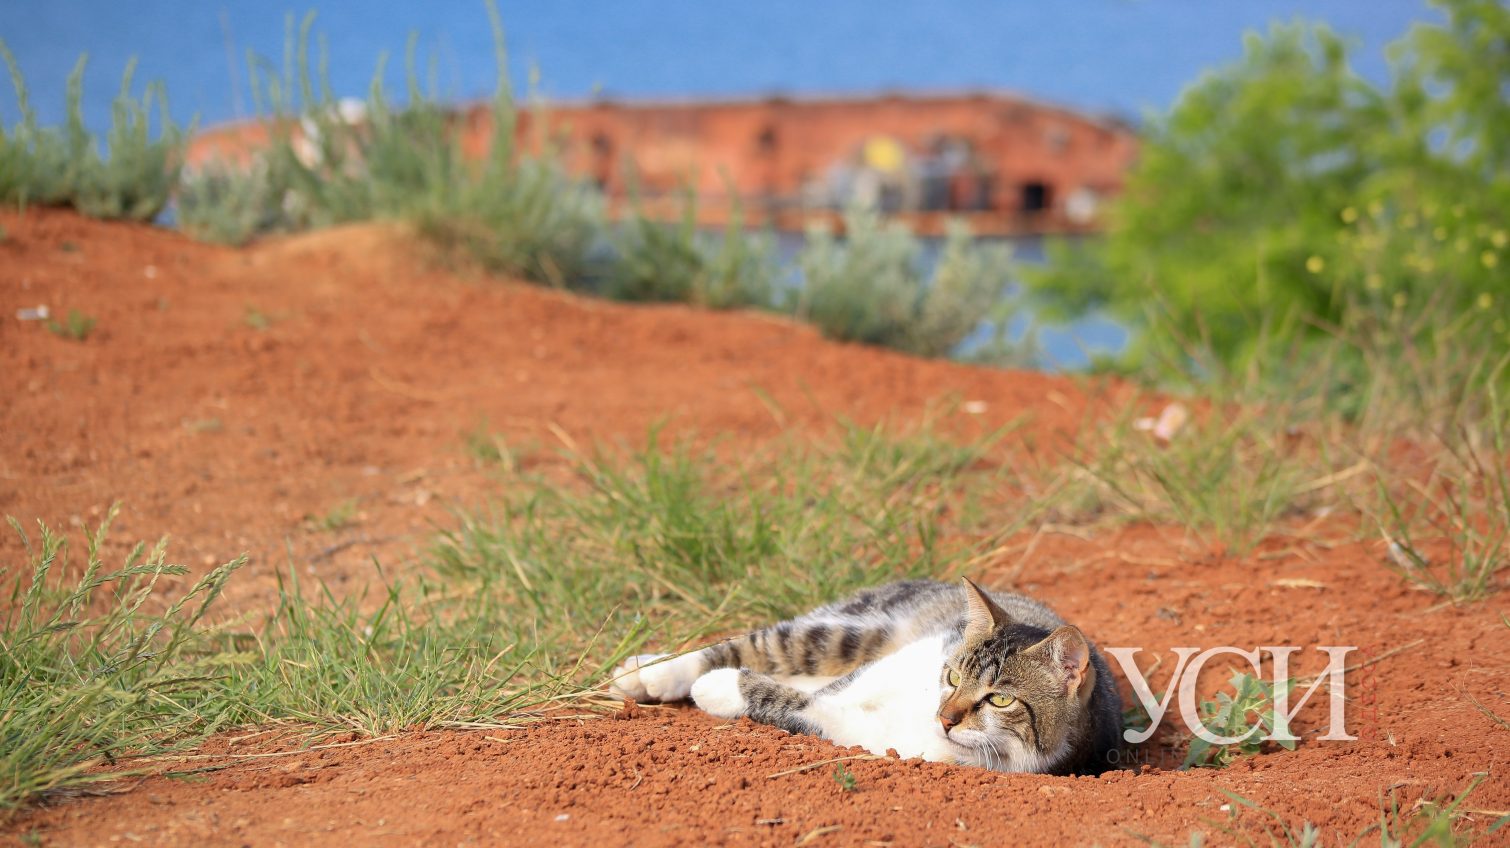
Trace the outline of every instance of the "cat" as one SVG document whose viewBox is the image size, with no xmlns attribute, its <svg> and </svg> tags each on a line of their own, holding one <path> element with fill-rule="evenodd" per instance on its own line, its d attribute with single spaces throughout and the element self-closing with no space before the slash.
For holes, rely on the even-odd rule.
<svg viewBox="0 0 1510 848">
<path fill-rule="evenodd" d="M 799 617 L 685 655 L 636 655 L 614 670 L 611 689 L 618 694 L 645 703 L 691 699 L 701 710 L 726 719 L 740 717 L 883 754 L 890 748 L 904 757 L 979 766 L 1001 771 L 1096 775 L 1117 763 L 1121 723 L 1121 701 L 1106 662 L 1081 633 L 1042 604 L 1021 595 L 985 591 L 966 578 L 962 586 L 924 580 L 905 581 L 872 588 Z"/>
</svg>

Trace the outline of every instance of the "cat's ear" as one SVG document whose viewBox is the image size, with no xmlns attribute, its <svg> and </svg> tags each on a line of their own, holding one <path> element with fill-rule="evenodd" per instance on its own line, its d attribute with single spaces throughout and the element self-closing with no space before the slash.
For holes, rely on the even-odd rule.
<svg viewBox="0 0 1510 848">
<path fill-rule="evenodd" d="M 1094 666 L 1090 662 L 1090 645 L 1079 629 L 1071 625 L 1064 625 L 1057 628 L 1028 651 L 1040 655 L 1052 674 L 1062 683 L 1066 695 L 1075 698 L 1083 704 L 1087 701 L 1094 687 L 1096 674 Z"/>
<path fill-rule="evenodd" d="M 1004 625 L 1010 623 L 1010 617 L 988 594 L 968 578 L 961 578 L 965 584 L 967 597 L 966 634 L 975 637 L 984 637 Z"/>
</svg>

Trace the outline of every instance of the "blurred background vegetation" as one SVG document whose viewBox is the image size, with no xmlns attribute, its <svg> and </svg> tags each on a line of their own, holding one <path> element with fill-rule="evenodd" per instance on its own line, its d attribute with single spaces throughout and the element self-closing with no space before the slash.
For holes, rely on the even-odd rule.
<svg viewBox="0 0 1510 848">
<path fill-rule="evenodd" d="M 1446 26 L 1417 25 L 1391 48 L 1391 83 L 1376 87 L 1352 71 L 1347 42 L 1322 24 L 1290 24 L 1248 36 L 1243 60 L 1196 80 L 1167 115 L 1151 117 L 1144 129 L 1144 147 L 1126 193 L 1115 205 L 1106 239 L 1052 250 L 1049 264 L 1029 277 L 1034 295 L 1062 318 L 1101 305 L 1141 330 L 1123 358 L 1107 367 L 1164 376 L 1208 373 L 1212 367 L 1236 369 L 1317 340 L 1393 335 L 1400 344 L 1432 344 L 1440 334 L 1472 338 L 1460 348 L 1491 358 L 1510 349 L 1510 293 L 1505 267 L 1510 245 L 1510 9 L 1495 0 L 1442 0 Z"/>
<path fill-rule="evenodd" d="M 358 122 L 330 92 L 325 42 L 313 32 L 314 15 L 288 25 L 283 62 L 250 61 L 254 98 L 274 129 L 273 144 L 249 167 L 179 170 L 187 131 L 171 121 L 160 85 L 133 97 L 128 67 L 103 146 L 85 127 L 79 100 L 84 61 L 74 69 L 64 126 L 39 126 L 14 59 L 5 51 L 22 115 L 0 133 L 0 198 L 9 203 L 71 206 L 98 217 L 155 220 L 170 203 L 176 223 L 199 238 L 236 244 L 266 234 L 376 218 L 407 220 L 451 256 L 536 282 L 626 300 L 683 301 L 714 308 L 769 308 L 809 321 L 833 338 L 889 346 L 926 356 L 960 355 L 967 338 L 972 361 L 1049 365 L 1033 348 L 1033 333 L 980 346 L 983 324 L 1001 328 L 1028 312 L 1047 323 L 1109 312 L 1133 332 L 1127 349 L 1093 366 L 1167 386 L 1210 381 L 1259 366 L 1282 382 L 1326 359 L 1343 389 L 1362 381 L 1371 352 L 1453 349 L 1486 361 L 1470 384 L 1504 372 L 1494 358 L 1510 350 L 1505 269 L 1510 253 L 1510 10 L 1495 0 L 1438 0 L 1444 23 L 1416 25 L 1390 49 L 1390 79 L 1377 84 L 1355 72 L 1349 42 L 1322 24 L 1295 22 L 1248 35 L 1242 59 L 1195 80 L 1167 113 L 1146 118 L 1141 158 L 1112 210 L 1104 237 L 1050 246 L 1047 264 L 1022 267 L 957 226 L 941 245 L 929 245 L 864 209 L 850 210 L 844 239 L 817 230 L 784 262 L 769 235 L 732 226 L 719 235 L 698 230 L 690 192 L 681 221 L 652 220 L 636 205 L 620 221 L 609 221 L 600 192 L 562 171 L 552 155 L 524 156 L 511 143 L 517 112 L 497 9 L 490 7 L 499 67 L 493 103 L 496 146 L 480 163 L 464 157 L 445 108 L 423 84 L 414 38 L 403 57 L 409 86 L 398 106 L 384 89 L 381 60 Z"/>
</svg>

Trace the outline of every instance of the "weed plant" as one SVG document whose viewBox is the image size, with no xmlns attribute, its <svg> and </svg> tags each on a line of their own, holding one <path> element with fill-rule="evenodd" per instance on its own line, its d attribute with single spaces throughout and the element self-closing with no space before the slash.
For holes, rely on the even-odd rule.
<svg viewBox="0 0 1510 848">
<path fill-rule="evenodd" d="M 1182 768 L 1201 767 L 1222 768 L 1240 757 L 1260 753 L 1265 736 L 1276 734 L 1283 736 L 1289 734 L 1286 716 L 1275 710 L 1275 684 L 1246 673 L 1235 672 L 1230 680 L 1231 692 L 1218 692 L 1215 701 L 1205 701 L 1200 704 L 1201 722 L 1213 735 L 1238 740 L 1230 744 L 1215 744 L 1196 735 L 1191 738 Z M 1280 740 L 1278 744 L 1289 750 L 1294 750 L 1295 741 Z M 1287 681 L 1281 685 L 1288 689 L 1294 681 Z"/>
<path fill-rule="evenodd" d="M 87 59 L 81 56 L 68 80 L 65 124 L 61 128 L 40 126 L 31 107 L 24 78 L 9 48 L 0 40 L 0 54 L 8 68 L 20 113 L 20 121 L 8 128 L 0 124 L 0 203 L 17 206 L 68 206 L 93 217 L 153 221 L 166 206 L 178 177 L 186 135 L 169 117 L 165 91 L 160 84 L 148 84 L 139 100 L 131 94 L 136 61 L 125 68 L 119 93 L 112 105 L 112 120 L 105 139 L 106 155 L 101 156 L 98 139 L 85 128 L 82 113 L 82 81 Z M 154 109 L 160 109 L 158 135 L 153 138 L 150 125 Z"/>
<path fill-rule="evenodd" d="M 63 321 L 48 320 L 45 325 L 50 332 L 62 338 L 81 342 L 87 339 L 92 332 L 98 320 L 76 309 L 70 309 Z"/>
</svg>

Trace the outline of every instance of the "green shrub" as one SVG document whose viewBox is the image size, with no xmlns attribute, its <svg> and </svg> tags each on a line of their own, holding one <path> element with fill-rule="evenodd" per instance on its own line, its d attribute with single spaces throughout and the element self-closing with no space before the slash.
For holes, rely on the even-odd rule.
<svg viewBox="0 0 1510 848">
<path fill-rule="evenodd" d="M 268 156 L 259 156 L 247 167 L 242 168 L 213 164 L 185 172 L 179 185 L 176 200 L 177 221 L 182 228 L 198 239 L 223 244 L 240 245 L 258 235 L 295 229 L 285 206 L 288 196 L 287 179 L 278 175 L 278 160 Z"/>
<path fill-rule="evenodd" d="M 1491 0 L 1440 0 L 1448 16 L 1445 26 L 1419 25 L 1392 49 L 1393 85 L 1380 89 L 1352 72 L 1346 43 L 1322 25 L 1275 26 L 1266 38 L 1248 35 L 1243 60 L 1205 76 L 1186 91 L 1168 116 L 1150 121 L 1129 187 L 1113 208 L 1106 241 L 1074 251 L 1058 246 L 1047 269 L 1029 282 L 1062 315 L 1101 305 L 1143 328 L 1130 359 L 1164 373 L 1191 370 L 1190 347 L 1204 347 L 1224 367 L 1239 366 L 1291 341 L 1324 338 L 1365 309 L 1380 317 L 1439 304 L 1458 314 L 1510 299 L 1504 265 L 1510 258 L 1510 106 L 1502 95 L 1510 78 L 1510 11 Z M 1508 329 L 1502 320 L 1482 342 L 1505 350 Z"/>
<path fill-rule="evenodd" d="M 798 317 L 816 324 L 827 337 L 891 347 L 924 356 L 943 356 L 953 351 L 1002 299 L 1009 280 L 1009 257 L 1006 249 L 975 243 L 965 225 L 953 221 L 930 280 L 921 271 L 921 246 L 901 223 L 885 223 L 873 210 L 853 209 L 845 214 L 845 236 L 842 242 L 824 227 L 811 228 L 799 261 L 804 278 L 794 306 Z"/>
<path fill-rule="evenodd" d="M 490 270 L 564 288 L 579 288 L 595 276 L 595 250 L 602 238 L 604 211 L 602 196 L 594 188 L 564 174 L 555 164 L 543 161 L 525 160 L 504 165 L 489 164 L 474 180 L 464 181 L 456 190 L 416 216 L 419 231 L 444 249 L 461 251 Z"/>
<path fill-rule="evenodd" d="M 160 84 L 148 85 L 139 101 L 130 95 L 136 61 L 127 64 L 119 94 L 112 105 L 112 122 L 106 137 L 107 156 L 101 156 L 97 139 L 85 128 L 82 116 L 82 81 L 86 60 L 81 56 L 69 78 L 65 126 L 40 127 L 32 110 L 21 71 L 9 49 L 0 40 L 0 57 L 5 61 L 16 91 L 21 120 L 8 130 L 0 126 L 0 202 L 21 206 L 32 204 L 70 206 L 92 217 L 152 221 L 167 204 L 182 161 L 185 133 L 169 118 L 165 92 Z M 154 105 L 160 109 L 159 135 L 154 139 L 149 126 Z"/>
<path fill-rule="evenodd" d="M 745 234 L 741 211 L 736 200 L 721 238 L 698 230 L 696 197 L 689 189 L 683 193 L 683 214 L 675 224 L 649 219 L 636 201 L 632 217 L 619 228 L 615 244 L 616 256 L 607 294 L 619 300 L 684 302 L 717 309 L 771 306 L 779 271 L 774 254 L 774 245 L 770 236 Z"/>
</svg>

